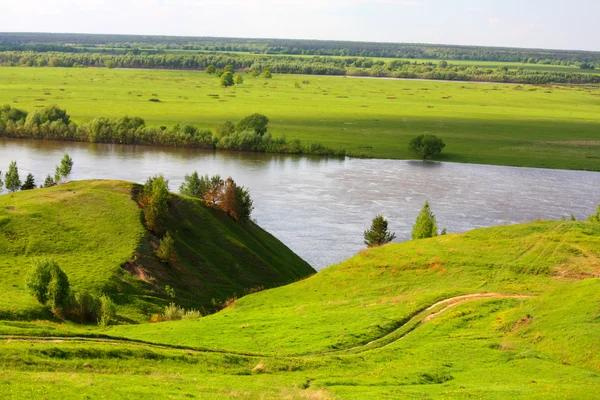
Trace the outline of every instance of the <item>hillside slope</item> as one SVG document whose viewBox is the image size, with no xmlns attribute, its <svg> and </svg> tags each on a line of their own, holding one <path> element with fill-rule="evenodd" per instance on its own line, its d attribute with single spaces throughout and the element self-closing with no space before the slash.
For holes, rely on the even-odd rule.
<svg viewBox="0 0 600 400">
<path fill-rule="evenodd" d="M 186 307 L 210 308 L 213 304 L 258 288 L 276 286 L 294 281 L 314 273 L 311 267 L 275 238 L 253 223 L 238 224 L 221 211 L 206 207 L 198 200 L 171 195 L 165 226 L 174 236 L 178 258 L 173 267 L 159 261 L 153 251 L 159 240 L 144 228 L 141 208 L 132 199 L 135 184 L 119 181 L 79 181 L 48 188 L 26 191 L 0 196 L 0 277 L 0 291 L 0 319 L 49 318 L 48 314 L 26 291 L 26 276 L 33 258 L 47 256 L 54 258 L 65 271 L 75 289 L 84 287 L 110 294 L 117 303 L 122 321 L 147 321 L 149 314 L 158 311 L 172 299 L 164 290 L 167 284 L 175 289 L 175 302 Z"/>
</svg>

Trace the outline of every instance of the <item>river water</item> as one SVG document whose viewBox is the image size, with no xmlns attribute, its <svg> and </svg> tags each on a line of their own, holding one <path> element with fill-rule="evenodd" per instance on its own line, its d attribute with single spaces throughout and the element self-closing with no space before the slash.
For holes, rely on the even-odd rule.
<svg viewBox="0 0 600 400">
<path fill-rule="evenodd" d="M 446 226 L 449 232 L 463 232 L 473 228 L 530 221 L 538 219 L 558 219 L 563 215 L 573 214 L 580 220 L 592 213 L 600 202 L 600 172 L 556 170 L 447 163 L 425 163 L 418 161 L 339 159 L 206 151 L 191 149 L 161 149 L 146 147 L 79 143 L 0 139 L 0 170 L 5 172 L 11 159 L 17 161 L 22 181 L 27 173 L 33 173 L 39 185 L 67 151 L 75 162 L 71 179 L 119 179 L 143 183 L 151 175 L 162 173 L 169 180 L 172 192 L 177 190 L 185 174 L 196 170 L 202 174 L 232 176 L 238 183 L 250 188 L 255 207 L 252 217 L 263 227 L 278 238 L 318 270 L 352 256 L 364 248 L 363 233 L 375 215 L 382 214 L 389 220 L 391 230 L 396 232 L 398 241 L 408 240 L 416 217 L 424 202 L 428 199 L 441 229 Z"/>
</svg>

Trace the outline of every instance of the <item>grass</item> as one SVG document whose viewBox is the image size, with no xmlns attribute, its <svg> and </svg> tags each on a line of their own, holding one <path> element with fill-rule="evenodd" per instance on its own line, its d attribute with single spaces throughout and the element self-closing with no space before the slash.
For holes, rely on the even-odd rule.
<svg viewBox="0 0 600 400">
<path fill-rule="evenodd" d="M 558 399 L 569 398 L 594 399 L 600 380 L 600 305 L 597 294 L 600 287 L 600 225 L 583 222 L 540 221 L 527 224 L 479 229 L 462 234 L 389 245 L 365 251 L 351 259 L 294 284 L 249 295 L 219 313 L 198 320 L 116 326 L 102 330 L 52 322 L 0 322 L 0 335 L 12 335 L 12 340 L 0 340 L 0 388 L 14 398 L 46 397 L 79 398 L 82 392 L 92 398 L 136 398 L 153 397 L 220 399 L 376 399 L 399 398 L 450 399 L 476 398 L 497 399 Z M 411 316 L 442 299 L 469 294 L 490 292 L 531 296 L 527 298 L 471 298 L 453 306 L 439 305 L 428 313 L 442 312 L 404 332 L 403 326 Z M 399 329 L 400 334 L 376 347 L 364 344 Z M 49 340 L 18 339 L 24 336 L 56 337 Z M 90 335 L 105 335 L 104 339 L 91 340 Z"/>
<path fill-rule="evenodd" d="M 5 103 L 28 110 L 51 104 L 57 104 L 67 109 L 77 123 L 99 116 L 139 116 L 155 126 L 189 123 L 212 129 L 227 120 L 236 121 L 255 112 L 263 113 L 271 119 L 271 130 L 274 135 L 309 142 L 319 142 L 328 147 L 343 148 L 355 153 L 364 153 L 373 157 L 407 159 L 412 158 L 406 145 L 411 138 L 422 133 L 437 134 L 448 145 L 439 159 L 443 161 L 571 169 L 600 170 L 599 156 L 600 146 L 597 135 L 600 124 L 600 88 L 590 87 L 540 86 L 465 83 L 457 82 L 382 80 L 376 79 L 286 75 L 277 75 L 269 81 L 245 76 L 245 84 L 232 88 L 220 88 L 218 78 L 200 72 L 172 71 L 39 68 L 0 68 L 0 104 Z M 150 102 L 154 98 L 161 102 Z"/>
<path fill-rule="evenodd" d="M 157 312 L 172 301 L 189 308 L 211 308 L 213 300 L 220 303 L 231 297 L 244 295 L 249 290 L 288 283 L 315 272 L 312 268 L 276 239 L 253 223 L 238 224 L 222 212 L 205 207 L 197 200 L 171 195 L 168 215 L 163 226 L 173 234 L 178 257 L 176 264 L 169 266 L 159 261 L 153 251 L 159 239 L 148 232 L 142 222 L 142 211 L 132 197 L 134 184 L 120 181 L 79 181 L 44 189 L 39 189 L 0 196 L 0 289 L 0 319 L 46 319 L 52 317 L 28 294 L 25 283 L 33 258 L 47 256 L 54 258 L 66 273 L 75 289 L 85 288 L 110 294 L 118 304 L 121 322 L 147 321 L 150 313 Z M 165 290 L 166 284 L 174 288 L 176 297 L 172 299 Z"/>
</svg>

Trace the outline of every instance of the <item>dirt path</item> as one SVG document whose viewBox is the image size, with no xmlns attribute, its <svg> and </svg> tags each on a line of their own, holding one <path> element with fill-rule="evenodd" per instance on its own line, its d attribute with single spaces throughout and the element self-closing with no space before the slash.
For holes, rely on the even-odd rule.
<svg viewBox="0 0 600 400">
<path fill-rule="evenodd" d="M 142 346 L 168 350 L 180 350 L 190 352 L 218 353 L 254 357 L 287 357 L 314 356 L 345 353 L 350 354 L 379 349 L 390 345 L 406 337 L 421 325 L 430 321 L 455 306 L 468 302 L 485 299 L 511 298 L 516 299 L 528 299 L 534 297 L 524 295 L 492 293 L 476 293 L 472 294 L 457 296 L 439 301 L 422 310 L 415 313 L 409 320 L 390 332 L 366 344 L 349 348 L 317 352 L 283 355 L 282 356 L 224 350 L 162 344 L 123 338 L 111 337 L 102 338 L 84 337 L 32 337 L 0 335 L 0 340 L 8 342 L 13 341 L 21 341 L 35 343 L 93 343 L 98 344 Z"/>
</svg>

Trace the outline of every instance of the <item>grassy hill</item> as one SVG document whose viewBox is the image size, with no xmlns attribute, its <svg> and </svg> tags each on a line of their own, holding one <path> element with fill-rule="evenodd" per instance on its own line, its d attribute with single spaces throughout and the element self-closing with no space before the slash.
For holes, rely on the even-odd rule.
<svg viewBox="0 0 600 400">
<path fill-rule="evenodd" d="M 33 318 L 49 318 L 47 312 L 26 292 L 26 276 L 34 257 L 52 256 L 67 274 L 75 289 L 86 288 L 110 294 L 117 302 L 122 322 L 147 321 L 150 313 L 157 312 L 172 299 L 164 290 L 167 284 L 174 289 L 177 303 L 188 308 L 212 307 L 212 302 L 219 302 L 261 287 L 271 287 L 291 282 L 311 274 L 314 270 L 279 241 L 253 223 L 238 224 L 221 211 L 206 207 L 197 200 L 171 195 L 165 226 L 175 238 L 178 260 L 173 267 L 160 262 L 153 252 L 159 240 L 144 228 L 141 208 L 131 199 L 135 184 L 115 181 L 79 181 L 48 188 L 0 196 L 0 301 L 0 319 Z"/>
<path fill-rule="evenodd" d="M 489 399 L 595 399 L 600 380 L 600 225 L 584 222 L 542 221 L 521 225 L 496 227 L 373 248 L 302 281 L 243 297 L 223 311 L 200 319 L 148 324 L 113 326 L 106 330 L 80 329 L 72 325 L 29 322 L 0 322 L 0 334 L 11 335 L 11 340 L 0 341 L 0 387 L 19 399 L 44 394 L 48 397 L 76 398 L 81 391 L 94 398 L 107 397 L 106 387 L 112 397 L 135 398 L 154 397 L 218 399 L 388 399 L 395 398 L 436 399 L 484 398 Z M 59 338 L 27 338 L 42 335 Z"/>
</svg>

